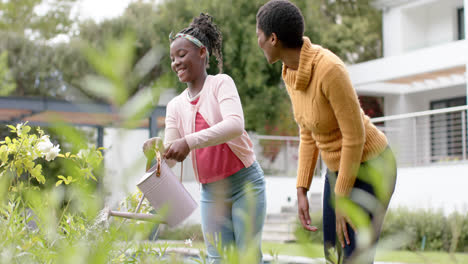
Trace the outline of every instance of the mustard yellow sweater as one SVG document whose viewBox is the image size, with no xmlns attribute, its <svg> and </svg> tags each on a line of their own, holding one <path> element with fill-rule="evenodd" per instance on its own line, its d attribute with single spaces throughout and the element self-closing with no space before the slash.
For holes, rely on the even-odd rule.
<svg viewBox="0 0 468 264">
<path fill-rule="evenodd" d="M 283 64 L 282 76 L 293 105 L 294 117 L 300 128 L 300 138 L 297 186 L 309 189 L 319 152 L 322 158 L 330 170 L 339 172 L 335 188 L 335 194 L 345 196 L 349 194 L 356 178 L 360 163 L 378 156 L 387 146 L 387 137 L 372 124 L 362 110 L 344 64 L 336 55 L 320 46 L 312 44 L 308 38 L 304 36 L 304 43 L 301 49 L 299 67 L 296 71 Z"/>
</svg>

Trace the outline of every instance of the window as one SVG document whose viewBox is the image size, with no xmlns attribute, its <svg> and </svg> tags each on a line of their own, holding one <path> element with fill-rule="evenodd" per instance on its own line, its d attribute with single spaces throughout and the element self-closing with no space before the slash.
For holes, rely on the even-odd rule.
<svg viewBox="0 0 468 264">
<path fill-rule="evenodd" d="M 464 8 L 458 8 L 457 11 L 457 15 L 458 33 L 458 40 L 466 39 L 465 38 L 465 31 L 464 14 Z"/>
<path fill-rule="evenodd" d="M 384 98 L 382 97 L 366 96 L 358 96 L 359 100 L 361 108 L 362 108 L 366 115 L 367 115 L 371 118 L 378 117 L 382 117 L 383 115 Z"/>
<path fill-rule="evenodd" d="M 449 113 L 432 115 L 430 119 L 431 135 L 431 162 L 454 160 L 460 160 L 463 156 L 463 145 L 467 145 L 467 141 L 463 142 L 463 124 L 466 128 L 467 121 L 465 114 L 465 120 L 462 120 L 462 112 L 453 112 Z M 458 97 L 456 98 L 448 99 L 437 101 L 433 101 L 430 106 L 432 110 L 465 105 L 466 103 L 466 97 Z"/>
</svg>

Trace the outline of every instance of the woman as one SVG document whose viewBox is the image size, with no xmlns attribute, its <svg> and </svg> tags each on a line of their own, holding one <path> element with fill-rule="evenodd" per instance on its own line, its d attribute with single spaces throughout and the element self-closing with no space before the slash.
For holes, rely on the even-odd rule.
<svg viewBox="0 0 468 264">
<path fill-rule="evenodd" d="M 295 119 L 300 128 L 300 139 L 297 184 L 298 214 L 303 227 L 310 231 L 318 230 L 311 225 L 307 192 L 310 187 L 319 152 L 328 169 L 325 180 L 323 202 L 323 227 L 325 256 L 329 264 L 344 261 L 348 263 L 372 263 L 374 254 L 372 249 L 376 245 L 384 215 L 394 189 L 396 177 L 396 163 L 392 152 L 388 146 L 386 136 L 371 123 L 360 107 L 356 93 L 352 86 L 344 63 L 330 51 L 312 43 L 308 38 L 303 36 L 304 30 L 304 20 L 300 10 L 291 2 L 284 0 L 275 0 L 267 3 L 258 10 L 257 17 L 257 32 L 258 44 L 270 64 L 280 60 L 283 64 L 282 76 L 292 103 Z M 359 207 L 354 212 L 364 212 L 371 221 L 371 243 L 364 246 L 367 250 L 361 249 L 362 245 L 357 243 L 353 222 L 349 219 L 353 214 L 341 205 L 349 205 L 348 200 Z"/>
<path fill-rule="evenodd" d="M 193 19 L 189 27 L 170 37 L 170 53 L 172 70 L 176 73 L 180 81 L 187 84 L 187 89 L 170 101 L 167 107 L 165 135 L 164 141 L 166 148 L 165 159 L 182 162 L 190 152 L 196 178 L 201 184 L 201 206 L 202 226 L 209 259 L 218 264 L 221 258 L 214 241 L 221 237 L 222 246 L 234 245 L 241 250 L 245 250 L 247 245 L 256 247 L 258 262 L 262 263 L 261 244 L 261 236 L 266 210 L 264 174 L 256 161 L 251 140 L 244 128 L 244 118 L 240 99 L 235 85 L 230 76 L 224 74 L 208 75 L 206 71 L 211 53 L 216 57 L 220 72 L 222 68 L 222 57 L 221 53 L 222 37 L 210 15 L 203 14 Z M 154 146 L 157 137 L 144 142 L 144 151 Z"/>
</svg>

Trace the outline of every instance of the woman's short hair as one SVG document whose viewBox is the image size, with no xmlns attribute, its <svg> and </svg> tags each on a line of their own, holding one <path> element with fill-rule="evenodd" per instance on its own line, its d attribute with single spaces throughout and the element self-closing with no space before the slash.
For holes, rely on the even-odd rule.
<svg viewBox="0 0 468 264">
<path fill-rule="evenodd" d="M 257 27 L 262 30 L 268 38 L 273 33 L 275 33 L 280 41 L 288 48 L 298 48 L 302 47 L 304 30 L 304 19 L 301 12 L 298 7 L 289 1 L 285 0 L 273 0 L 260 7 L 257 14 Z"/>
</svg>

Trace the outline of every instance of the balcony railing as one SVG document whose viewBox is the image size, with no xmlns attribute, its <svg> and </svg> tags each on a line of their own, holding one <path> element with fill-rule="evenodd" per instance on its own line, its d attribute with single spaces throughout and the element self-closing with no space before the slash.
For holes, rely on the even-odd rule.
<svg viewBox="0 0 468 264">
<path fill-rule="evenodd" d="M 468 153 L 467 116 L 468 106 L 455 107 L 376 118 L 370 120 L 387 135 L 389 144 L 396 155 L 399 167 L 406 167 L 425 166 L 431 164 L 468 161 Z M 297 168 L 299 137 L 293 137 L 256 135 L 252 137 L 256 142 L 254 144 L 257 157 L 266 175 L 295 176 Z M 319 158 L 315 172 L 317 176 L 325 166 Z"/>
<path fill-rule="evenodd" d="M 267 176 L 290 176 L 294 177 L 296 176 L 298 161 L 298 157 L 299 137 L 283 136 L 260 135 L 256 135 L 251 138 L 255 141 L 254 146 L 257 159 Z M 324 166 L 323 162 L 319 159 L 315 171 L 315 176 L 319 176 Z"/>
<path fill-rule="evenodd" d="M 413 113 L 377 118 L 372 119 L 372 122 L 378 126 L 387 136 L 390 145 L 396 154 L 399 165 L 403 167 L 422 166 L 435 163 L 461 161 L 467 161 L 467 114 L 468 106 L 454 107 Z"/>
</svg>

